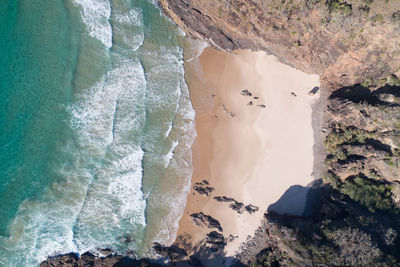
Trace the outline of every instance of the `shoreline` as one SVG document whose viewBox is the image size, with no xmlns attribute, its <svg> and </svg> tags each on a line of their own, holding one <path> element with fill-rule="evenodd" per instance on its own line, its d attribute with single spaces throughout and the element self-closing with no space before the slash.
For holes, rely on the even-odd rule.
<svg viewBox="0 0 400 267">
<path fill-rule="evenodd" d="M 305 186 L 313 181 L 312 173 L 314 166 L 314 125 L 311 120 L 312 106 L 319 94 L 312 96 L 306 95 L 314 86 L 318 86 L 318 76 L 303 73 L 279 62 L 275 57 L 262 52 L 236 51 L 231 54 L 206 47 L 199 57 L 191 58 L 185 62 L 185 78 L 189 88 L 192 105 L 196 112 L 196 128 L 197 136 L 192 147 L 193 165 L 192 187 L 188 196 L 184 213 L 180 220 L 176 243 L 194 252 L 203 244 L 206 234 L 216 229 L 196 226 L 193 222 L 191 214 L 201 212 L 218 220 L 223 229 L 222 233 L 228 241 L 224 251 L 219 252 L 225 256 L 234 256 L 241 243 L 254 233 L 261 222 L 264 213 L 270 205 L 276 202 L 291 185 L 299 184 Z M 198 189 L 209 187 L 213 189 L 208 195 L 199 193 L 192 188 L 197 185 Z M 233 198 L 235 202 L 220 202 L 213 199 L 215 197 Z M 243 207 L 250 204 L 259 209 L 252 213 L 246 211 Z M 244 203 L 234 211 L 228 204 Z M 290 146 L 298 146 L 296 153 L 290 152 Z M 305 149 L 307 155 L 299 158 L 299 152 Z M 304 139 L 300 143 L 290 139 L 294 137 Z"/>
</svg>

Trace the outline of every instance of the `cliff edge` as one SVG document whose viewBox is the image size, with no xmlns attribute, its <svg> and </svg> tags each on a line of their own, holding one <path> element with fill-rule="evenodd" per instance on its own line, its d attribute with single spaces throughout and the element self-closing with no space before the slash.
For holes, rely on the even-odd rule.
<svg viewBox="0 0 400 267">
<path fill-rule="evenodd" d="M 384 84 L 382 80 L 393 74 L 400 76 L 400 1 L 380 0 L 245 0 L 159 0 L 160 5 L 168 16 L 172 18 L 189 36 L 206 40 L 217 48 L 229 51 L 237 49 L 263 50 L 275 55 L 283 62 L 306 72 L 319 74 L 324 85 L 334 89 L 363 82 L 367 79 L 380 80 Z"/>
</svg>

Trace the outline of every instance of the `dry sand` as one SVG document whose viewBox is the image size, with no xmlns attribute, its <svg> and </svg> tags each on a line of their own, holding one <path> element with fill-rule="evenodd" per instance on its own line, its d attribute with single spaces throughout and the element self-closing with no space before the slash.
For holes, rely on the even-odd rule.
<svg viewBox="0 0 400 267">
<path fill-rule="evenodd" d="M 311 115 L 312 111 L 311 105 L 317 100 L 319 94 L 309 97 L 308 92 L 318 84 L 318 75 L 310 75 L 278 62 L 275 57 L 261 52 L 238 51 L 232 54 L 206 48 L 200 57 L 185 62 L 186 77 L 196 115 L 196 126 L 197 136 L 192 148 L 193 154 L 193 173 L 192 184 L 206 179 L 215 190 L 210 197 L 198 194 L 191 189 L 184 214 L 180 221 L 178 236 L 190 236 L 193 243 L 199 242 L 211 230 L 196 226 L 188 215 L 200 211 L 217 219 L 221 224 L 224 236 L 239 236 L 233 242 L 229 242 L 225 250 L 226 256 L 232 256 L 246 238 L 254 233 L 268 207 L 279 199 L 291 185 L 306 185 L 313 181 L 313 146 L 314 142 Z M 253 214 L 245 212 L 240 214 L 232 210 L 228 204 L 215 201 L 213 196 L 228 196 L 247 205 L 251 203 L 259 207 L 259 211 Z M 304 208 L 301 201 L 289 207 L 301 213 Z M 245 88 L 252 93 L 252 97 L 240 95 Z M 247 104 L 252 101 L 252 105 Z"/>
</svg>

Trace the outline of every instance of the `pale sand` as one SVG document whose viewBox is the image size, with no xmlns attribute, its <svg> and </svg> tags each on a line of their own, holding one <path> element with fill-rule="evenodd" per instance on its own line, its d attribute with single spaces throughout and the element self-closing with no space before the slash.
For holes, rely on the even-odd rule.
<svg viewBox="0 0 400 267">
<path fill-rule="evenodd" d="M 192 184 L 206 179 L 215 190 L 210 197 L 199 195 L 192 190 L 189 194 L 185 211 L 180 221 L 178 235 L 189 234 L 194 242 L 201 240 L 211 229 L 200 228 L 191 221 L 189 214 L 200 211 L 213 217 L 221 223 L 224 236 L 239 236 L 225 248 L 226 256 L 232 256 L 246 238 L 254 233 L 269 205 L 277 201 L 291 185 L 306 185 L 313 181 L 313 146 L 314 142 L 311 115 L 312 111 L 311 104 L 317 100 L 319 94 L 309 97 L 308 92 L 318 84 L 318 75 L 310 75 L 278 62 L 274 56 L 267 55 L 263 52 L 237 51 L 235 55 L 206 48 L 199 58 L 185 62 L 186 76 L 190 91 L 192 103 L 196 112 L 196 125 L 197 137 L 193 146 L 193 173 Z M 251 215 L 246 212 L 239 214 L 229 208 L 228 204 L 215 201 L 213 196 L 229 196 L 246 205 L 250 203 L 259 207 L 259 211 Z M 244 89 L 248 89 L 258 100 L 239 94 Z M 300 203 L 296 209 L 302 212 L 304 204 Z M 266 104 L 266 108 L 261 108 L 256 105 Z M 247 105 L 249 101 L 254 101 L 252 106 Z M 229 112 L 233 112 L 235 116 L 230 116 Z M 298 96 L 293 96 L 292 91 Z"/>
</svg>

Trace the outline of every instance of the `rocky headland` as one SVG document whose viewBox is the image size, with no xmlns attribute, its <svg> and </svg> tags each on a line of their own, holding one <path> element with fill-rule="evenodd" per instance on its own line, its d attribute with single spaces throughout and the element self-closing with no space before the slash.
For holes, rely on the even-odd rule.
<svg viewBox="0 0 400 267">
<path fill-rule="evenodd" d="M 216 48 L 231 51 L 238 49 L 263 50 L 276 56 L 283 62 L 306 72 L 319 74 L 323 83 L 331 88 L 338 88 L 342 86 L 349 86 L 363 82 L 367 79 L 379 80 L 387 78 L 391 74 L 399 75 L 400 65 L 400 1 L 372 0 L 250 0 L 159 0 L 159 4 L 170 17 L 190 36 L 206 40 Z"/>
</svg>

